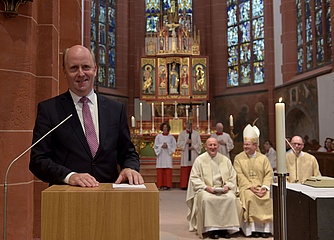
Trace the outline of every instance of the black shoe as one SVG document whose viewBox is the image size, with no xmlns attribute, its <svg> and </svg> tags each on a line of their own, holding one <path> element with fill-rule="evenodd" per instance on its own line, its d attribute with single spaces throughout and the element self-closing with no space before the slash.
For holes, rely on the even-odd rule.
<svg viewBox="0 0 334 240">
<path fill-rule="evenodd" d="M 257 232 L 252 232 L 252 235 L 250 235 L 254 238 L 259 238 L 260 236 L 261 235 Z"/>
<path fill-rule="evenodd" d="M 262 238 L 268 238 L 272 235 L 269 233 L 264 233 L 266 232 L 262 233 L 261 234 Z"/>
<path fill-rule="evenodd" d="M 217 232 L 213 231 L 210 235 L 210 239 L 219 239 L 220 236 L 219 235 Z"/>
<path fill-rule="evenodd" d="M 227 239 L 230 239 L 231 237 L 229 233 L 225 230 L 220 231 L 220 235 L 219 233 L 220 237 Z"/>
</svg>

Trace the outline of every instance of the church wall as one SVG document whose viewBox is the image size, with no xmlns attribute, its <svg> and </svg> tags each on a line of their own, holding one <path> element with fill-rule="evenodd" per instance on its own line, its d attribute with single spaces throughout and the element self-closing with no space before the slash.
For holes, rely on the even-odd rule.
<svg viewBox="0 0 334 240">
<path fill-rule="evenodd" d="M 284 99 L 285 104 L 286 108 L 286 135 L 291 137 L 299 134 L 302 138 L 306 139 L 306 143 L 313 139 L 318 139 L 319 134 L 318 107 L 317 85 L 316 78 L 312 78 L 292 84 L 277 90 L 276 94 Z M 307 144 L 305 144 L 305 148 L 307 148 Z"/>
<path fill-rule="evenodd" d="M 297 68 L 296 54 L 297 52 L 297 43 L 296 24 L 295 24 L 297 16 L 296 15 L 296 0 L 287 0 L 282 2 L 281 6 L 282 22 L 282 34 L 281 39 L 283 46 L 283 63 L 281 72 L 283 77 L 283 83 L 288 82 L 296 74 Z M 276 41 L 280 41 L 277 38 Z"/>
<path fill-rule="evenodd" d="M 8 18 L 3 15 L 4 6 L 0 4 L 0 40 L 1 52 L 0 67 L 1 65 L 0 76 L 1 85 L 0 92 L 1 97 L 0 132 L 0 154 L 1 184 L 3 184 L 6 169 L 12 160 L 16 158 L 22 152 L 31 145 L 32 131 L 36 114 L 36 102 L 47 96 L 57 93 L 54 82 L 57 73 L 52 70 L 52 63 L 55 62 L 57 68 L 57 55 L 52 51 L 54 42 L 52 40 L 55 27 L 50 20 L 54 16 L 53 11 L 53 6 L 43 6 L 43 12 L 36 14 L 42 5 L 29 3 L 22 5 L 19 9 L 19 15 L 14 18 Z M 32 239 L 33 237 L 34 208 L 33 195 L 34 186 L 33 177 L 28 170 L 29 154 L 25 154 L 13 166 L 8 176 L 7 209 L 7 235 L 8 239 Z M 3 191 L 0 192 L 1 206 L 3 206 Z M 3 222 L 3 211 L 1 211 L 1 225 Z M 39 95 L 41 88 L 43 93 Z M 1 228 L 1 236 L 4 230 Z"/>
<path fill-rule="evenodd" d="M 308 143 L 312 140 L 317 140 L 322 146 L 325 137 L 324 132 L 329 134 L 327 130 L 329 116 L 319 109 L 320 105 L 319 98 L 324 102 L 324 86 L 329 87 L 325 90 L 331 89 L 331 84 L 333 68 L 333 61 L 328 64 L 301 74 L 297 74 L 297 63 L 296 59 L 297 47 L 296 24 L 296 2 L 293 0 L 288 0 L 281 3 L 280 11 L 282 22 L 282 33 L 281 37 L 282 47 L 282 57 L 283 63 L 281 67 L 282 83 L 277 85 L 274 90 L 276 98 L 283 96 L 283 100 L 286 104 L 286 136 L 300 135 L 306 142 L 305 149 L 313 147 Z M 327 91 L 327 100 L 331 101 L 333 97 L 333 92 Z M 330 1 L 332 10 L 334 6 L 334 2 Z M 331 10 L 331 17 L 333 20 L 334 14 Z M 332 30 L 332 45 L 333 47 L 333 32 Z M 332 54 L 333 56 L 334 50 L 332 46 Z M 327 137 L 334 137 L 330 135 Z M 333 21 L 332 24 L 332 28 L 333 30 Z"/>
<path fill-rule="evenodd" d="M 36 117 L 37 103 L 67 90 L 67 85 L 62 73 L 62 54 L 64 49 L 72 45 L 81 43 L 81 1 L 71 1 L 62 0 L 58 1 L 35 1 L 22 4 L 18 9 L 19 14 L 13 18 L 8 18 L 3 15 L 4 5 L 0 3 L 0 43 L 1 47 L 0 72 L 1 96 L 0 109 L 0 158 L 0 178 L 4 179 L 5 172 L 10 162 L 31 145 L 32 131 Z M 41 191 L 48 186 L 35 179 L 28 169 L 29 157 L 29 151 L 19 159 L 12 167 L 8 175 L 7 210 L 7 240 L 40 238 L 40 221 Z M 2 207 L 4 194 L 1 190 L 0 201 Z M 0 215 L 2 225 L 3 210 Z M 0 234 L 4 235 L 1 227 Z M 3 180 L 0 181 L 3 185 Z"/>
<path fill-rule="evenodd" d="M 233 132 L 235 136 L 234 140 L 235 148 L 233 149 L 231 158 L 234 158 L 235 155 L 243 151 L 243 129 L 247 124 L 251 124 L 255 121 L 256 125 L 260 131 L 260 147 L 261 149 L 265 140 L 269 139 L 273 141 L 275 139 L 270 139 L 269 132 L 269 127 L 274 123 L 269 122 L 268 107 L 268 93 L 263 91 L 258 92 L 250 93 L 239 95 L 231 95 L 219 97 L 215 98 L 214 103 L 216 107 L 216 116 L 212 126 L 214 126 L 219 122 L 223 123 L 225 132 L 230 133 L 229 120 L 229 116 L 233 114 L 234 122 L 234 126 Z"/>
</svg>

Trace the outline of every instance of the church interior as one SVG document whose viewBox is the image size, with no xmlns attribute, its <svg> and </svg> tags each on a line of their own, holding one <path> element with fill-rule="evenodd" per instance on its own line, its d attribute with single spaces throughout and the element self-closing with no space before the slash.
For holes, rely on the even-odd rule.
<svg viewBox="0 0 334 240">
<path fill-rule="evenodd" d="M 231 160 L 243 150 L 242 131 L 247 124 L 255 124 L 260 130 L 260 149 L 264 152 L 263 143 L 269 139 L 275 146 L 277 137 L 275 106 L 281 98 L 285 106 L 285 129 L 281 129 L 287 137 L 298 135 L 304 139 L 305 145 L 304 151 L 309 151 L 317 158 L 322 175 L 334 177 L 334 153 L 317 152 L 319 145 L 323 146 L 326 138 L 334 138 L 332 122 L 334 115 L 333 33 L 334 1 L 326 0 L 165 0 L 62 0 L 54 1 L 32 0 L 0 0 L 0 41 L 1 45 L 0 74 L 1 87 L 0 118 L 0 179 L 7 178 L 6 170 L 13 160 L 32 144 L 32 134 L 36 116 L 38 103 L 68 90 L 63 70 L 63 54 L 65 49 L 76 44 L 84 45 L 93 51 L 98 69 L 94 87 L 97 93 L 125 104 L 127 108 L 131 138 L 140 156 L 141 172 L 146 182 L 156 182 L 155 154 L 153 147 L 155 137 L 160 131 L 160 124 L 167 121 L 171 126 L 171 132 L 176 138 L 183 129 L 186 122 L 192 122 L 193 128 L 199 132 L 203 143 L 215 130 L 216 123 L 222 123 L 234 142 L 234 148 L 231 152 Z M 49 186 L 35 178 L 28 169 L 29 151 L 14 163 L 8 175 L 7 239 L 41 239 L 41 192 Z M 179 188 L 181 151 L 177 149 L 173 155 L 173 188 Z M 0 193 L 0 202 L 2 207 L 4 193 Z M 0 180 L 0 184 L 4 188 L 4 181 Z M 0 218 L 5 211 L 0 210 Z"/>
</svg>

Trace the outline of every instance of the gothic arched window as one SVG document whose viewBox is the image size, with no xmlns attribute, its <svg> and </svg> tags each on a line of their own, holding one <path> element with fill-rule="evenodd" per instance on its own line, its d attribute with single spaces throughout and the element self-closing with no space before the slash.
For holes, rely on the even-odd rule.
<svg viewBox="0 0 334 240">
<path fill-rule="evenodd" d="M 331 56 L 331 41 L 332 43 L 331 34 L 331 20 L 330 13 L 331 15 L 330 0 L 296 0 L 297 18 L 297 67 L 297 72 L 300 73 L 316 68 L 332 61 Z"/>
<path fill-rule="evenodd" d="M 264 37 L 264 0 L 227 0 L 227 25 L 228 61 L 228 87 L 233 87 L 248 84 L 258 84 L 264 82 L 264 54 L 265 50 Z"/>
<path fill-rule="evenodd" d="M 185 26 L 189 32 L 192 32 L 192 24 L 193 20 L 192 9 L 192 0 L 146 0 L 145 11 L 146 9 L 146 32 L 148 36 L 153 35 L 158 32 L 162 30 L 161 28 L 170 22 L 174 21 L 170 18 L 174 18 L 178 20 L 180 25 Z"/>
<path fill-rule="evenodd" d="M 112 88 L 116 88 L 115 67 L 115 41 L 116 37 L 115 14 L 115 0 L 91 0 L 91 33 L 90 42 L 91 48 L 95 55 L 98 68 L 97 81 L 97 86 Z"/>
</svg>

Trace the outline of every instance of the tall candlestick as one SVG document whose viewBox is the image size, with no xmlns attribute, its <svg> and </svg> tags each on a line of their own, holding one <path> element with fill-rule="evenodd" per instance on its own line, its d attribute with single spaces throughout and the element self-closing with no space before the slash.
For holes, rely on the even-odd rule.
<svg viewBox="0 0 334 240">
<path fill-rule="evenodd" d="M 140 103 L 140 133 L 141 135 L 143 130 L 142 127 L 142 103 Z"/>
<path fill-rule="evenodd" d="M 196 125 L 198 131 L 199 129 L 199 106 L 196 106 L 196 113 L 197 127 Z"/>
<path fill-rule="evenodd" d="M 210 123 L 210 115 L 208 115 L 208 125 L 207 134 L 211 134 Z"/>
<path fill-rule="evenodd" d="M 281 97 L 278 104 L 277 102 L 275 105 L 276 125 L 276 141 L 277 161 L 277 172 L 280 173 L 286 173 L 286 161 L 285 134 L 285 104 L 281 103 L 282 99 Z"/>
<path fill-rule="evenodd" d="M 131 126 L 133 129 L 136 125 L 135 117 L 133 115 L 131 118 Z"/>
<path fill-rule="evenodd" d="M 210 116 L 210 103 L 208 103 L 208 116 Z"/>
<path fill-rule="evenodd" d="M 154 117 L 154 103 L 151 104 L 152 117 Z"/>
<path fill-rule="evenodd" d="M 230 127 L 233 127 L 233 116 L 231 114 L 229 119 L 230 123 Z"/>
<path fill-rule="evenodd" d="M 151 107 L 152 105 L 152 133 L 156 132 L 155 131 L 154 124 L 154 103 L 152 103 Z"/>
<path fill-rule="evenodd" d="M 164 102 L 162 102 L 161 105 L 161 110 L 162 122 L 164 122 Z"/>
</svg>

